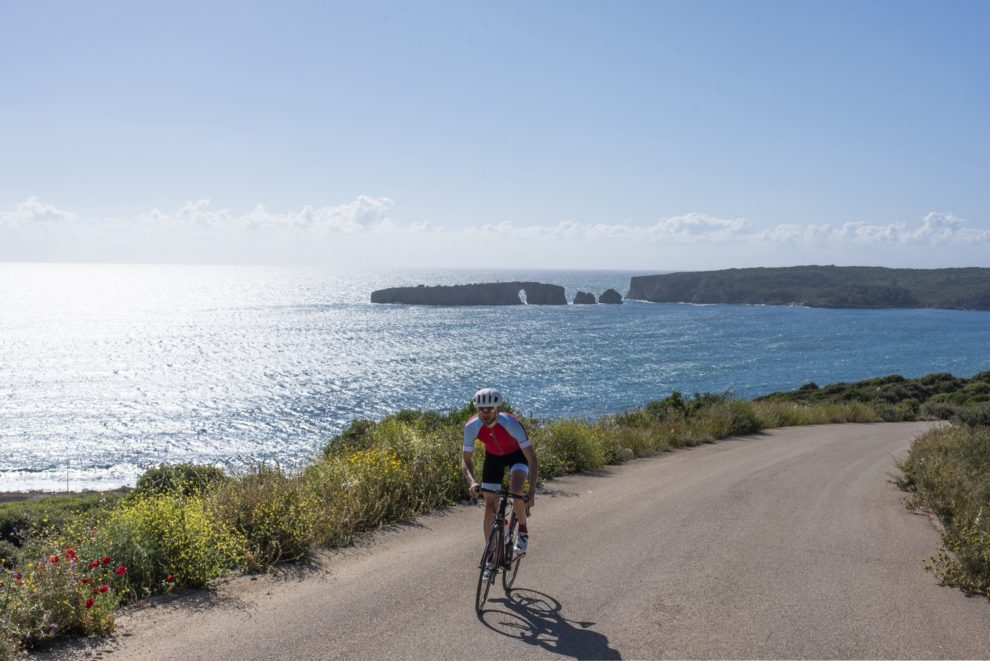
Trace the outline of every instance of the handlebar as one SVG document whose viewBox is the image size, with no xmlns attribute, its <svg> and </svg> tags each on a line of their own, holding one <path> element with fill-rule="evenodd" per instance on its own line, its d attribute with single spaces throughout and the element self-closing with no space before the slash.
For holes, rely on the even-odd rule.
<svg viewBox="0 0 990 661">
<path fill-rule="evenodd" d="M 488 489 L 483 487 L 479 487 L 479 492 L 483 492 L 495 494 L 501 496 L 510 496 L 514 498 L 522 498 L 524 502 L 529 502 L 529 494 L 515 494 L 510 491 L 506 489 L 495 490 L 493 489 Z"/>
</svg>

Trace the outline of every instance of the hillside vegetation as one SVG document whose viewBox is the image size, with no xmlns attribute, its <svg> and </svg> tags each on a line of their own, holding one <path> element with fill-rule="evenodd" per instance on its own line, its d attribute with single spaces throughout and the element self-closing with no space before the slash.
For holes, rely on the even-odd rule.
<svg viewBox="0 0 990 661">
<path fill-rule="evenodd" d="M 631 278 L 627 298 L 656 302 L 681 302 L 701 304 L 741 304 L 796 305 L 832 308 L 934 308 L 980 310 L 990 310 L 990 268 L 918 269 L 896 269 L 872 267 L 800 266 L 798 267 L 734 269 L 703 272 L 686 272 Z"/>
<path fill-rule="evenodd" d="M 467 488 L 458 468 L 463 425 L 474 412 L 469 406 L 447 412 L 405 410 L 376 421 L 359 419 L 327 444 L 321 455 L 301 471 L 290 472 L 274 465 L 260 465 L 246 474 L 231 476 L 211 466 L 163 466 L 146 471 L 132 492 L 58 496 L 0 504 L 0 659 L 64 636 L 102 634 L 114 630 L 113 611 L 121 604 L 182 588 L 208 587 L 214 579 L 236 572 L 262 571 L 279 563 L 305 560 L 318 549 L 348 544 L 361 532 L 465 499 Z M 816 384 L 750 401 L 724 394 L 671 395 L 643 407 L 594 420 L 522 418 L 534 444 L 546 479 L 572 472 L 598 470 L 607 465 L 771 428 L 795 425 L 953 417 L 960 424 L 935 431 L 917 442 L 905 467 L 904 487 L 915 491 L 917 505 L 934 509 L 949 523 L 943 554 L 931 564 L 947 582 L 981 592 L 990 582 L 990 537 L 987 530 L 990 423 L 990 371 L 965 380 L 941 373 L 911 380 L 896 376 L 819 388 Z M 973 430 L 956 437 L 957 429 Z"/>
</svg>

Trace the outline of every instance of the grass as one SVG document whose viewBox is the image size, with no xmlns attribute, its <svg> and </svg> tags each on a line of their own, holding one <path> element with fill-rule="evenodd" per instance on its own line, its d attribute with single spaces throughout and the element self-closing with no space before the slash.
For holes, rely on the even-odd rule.
<svg viewBox="0 0 990 661">
<path fill-rule="evenodd" d="M 214 579 L 236 571 L 262 571 L 280 562 L 305 560 L 318 549 L 348 544 L 363 531 L 454 503 L 467 495 L 459 467 L 463 423 L 474 413 L 470 405 L 446 413 L 404 410 L 378 421 L 354 420 L 306 469 L 291 473 L 278 466 L 260 465 L 243 475 L 229 476 L 210 466 L 163 466 L 146 472 L 131 493 L 96 494 L 0 504 L 0 559 L 0 658 L 65 635 L 103 634 L 112 629 L 116 605 L 179 588 L 208 586 Z M 989 416 L 982 399 L 990 372 L 968 380 L 940 374 L 914 381 L 896 377 L 818 388 L 815 384 L 751 401 L 737 399 L 726 393 L 684 396 L 677 392 L 643 407 L 591 421 L 567 419 L 545 421 L 523 417 L 547 478 L 578 471 L 597 471 L 607 465 L 771 428 L 797 425 L 915 419 L 941 413 L 970 419 L 966 434 L 950 442 L 935 436 L 918 442 L 905 466 L 905 487 L 915 491 L 917 504 L 936 510 L 951 522 L 942 555 L 931 564 L 947 581 L 975 591 L 986 591 L 986 493 L 990 464 L 971 469 L 972 461 L 986 461 L 987 430 L 978 424 Z M 106 570 L 99 583 L 108 589 L 92 595 L 90 572 Z"/>
<path fill-rule="evenodd" d="M 912 493 L 912 505 L 935 513 L 945 526 L 942 536 L 943 546 L 937 556 L 930 558 L 927 567 L 945 583 L 990 598 L 990 477 L 990 427 L 983 424 L 960 424 L 933 430 L 916 439 L 901 467 L 903 474 L 899 485 Z"/>
</svg>

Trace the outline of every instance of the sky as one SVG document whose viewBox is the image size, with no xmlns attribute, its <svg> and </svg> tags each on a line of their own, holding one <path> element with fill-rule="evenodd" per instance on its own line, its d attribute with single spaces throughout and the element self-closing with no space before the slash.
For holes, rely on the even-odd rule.
<svg viewBox="0 0 990 661">
<path fill-rule="evenodd" d="M 928 268 L 990 265 L 990 3 L 983 1 L 744 1 L 308 2 L 171 0 L 157 3 L 0 0 L 0 261 L 317 264 L 343 269 L 389 267 L 580 268 L 657 271 L 824 264 Z"/>
</svg>

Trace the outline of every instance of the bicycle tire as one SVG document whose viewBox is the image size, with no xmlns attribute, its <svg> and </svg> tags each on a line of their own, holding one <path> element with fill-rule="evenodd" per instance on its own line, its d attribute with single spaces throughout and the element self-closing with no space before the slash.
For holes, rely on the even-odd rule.
<svg viewBox="0 0 990 661">
<path fill-rule="evenodd" d="M 517 555 L 519 556 L 514 556 L 510 562 L 510 566 L 503 570 L 502 577 L 503 588 L 507 595 L 512 588 L 519 570 L 520 565 L 524 555 Z"/>
<path fill-rule="evenodd" d="M 503 568 L 502 577 L 502 581 L 504 592 L 508 595 L 513 585 L 519 570 L 519 566 L 524 555 L 515 555 L 514 547 L 517 533 L 518 535 L 517 520 L 513 513 L 509 529 L 510 531 L 505 543 L 505 548 L 507 563 Z"/>
<path fill-rule="evenodd" d="M 490 533 L 481 559 L 478 582 L 476 593 L 476 612 L 480 615 L 483 611 L 491 586 L 495 580 L 495 575 L 498 568 L 499 552 L 498 554 L 499 545 L 502 541 L 503 532 L 500 526 L 494 526 Z M 488 580 L 484 576 L 486 567 L 491 569 Z"/>
</svg>

